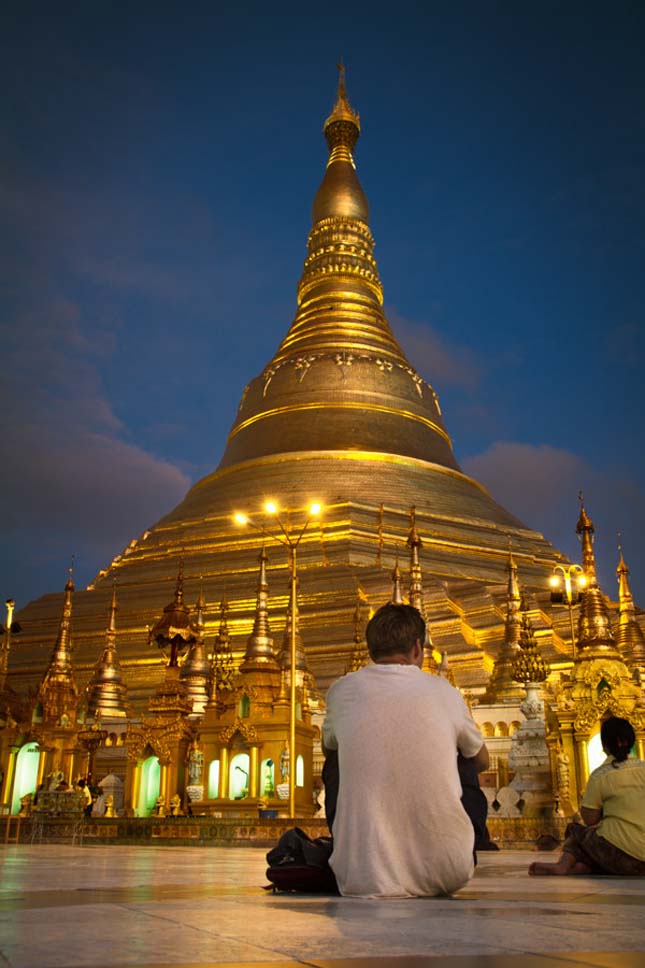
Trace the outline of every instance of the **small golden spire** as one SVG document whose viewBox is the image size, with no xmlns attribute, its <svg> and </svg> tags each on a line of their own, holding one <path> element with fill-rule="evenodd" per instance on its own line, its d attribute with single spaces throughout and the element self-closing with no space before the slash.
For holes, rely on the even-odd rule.
<svg viewBox="0 0 645 968">
<path fill-rule="evenodd" d="M 114 581 L 111 599 L 108 609 L 108 623 L 105 633 L 105 646 L 97 662 L 94 673 L 86 689 L 88 712 L 96 721 L 102 718 L 124 718 L 127 714 L 127 688 L 122 680 L 120 664 L 116 648 L 116 613 L 118 609 L 117 600 L 116 581 Z"/>
<path fill-rule="evenodd" d="M 596 581 L 596 576 L 595 557 L 593 549 L 594 536 L 595 528 L 585 509 L 583 495 L 581 490 L 578 495 L 580 503 L 580 513 L 576 528 L 577 533 L 582 546 L 582 564 L 584 572 L 589 582 Z"/>
<path fill-rule="evenodd" d="M 357 593 L 355 609 L 353 614 L 354 634 L 353 640 L 354 646 L 347 670 L 348 673 L 357 671 L 369 663 L 369 654 L 364 642 L 361 605 L 367 599 L 357 581 Z"/>
<path fill-rule="evenodd" d="M 280 656 L 280 667 L 289 672 L 291 671 L 291 636 L 292 622 L 295 622 L 296 656 L 296 675 L 299 673 L 309 673 L 308 665 L 305 651 L 299 627 L 299 612 L 298 603 L 299 579 L 296 584 L 295 617 L 292 613 L 292 609 L 291 596 L 289 596 L 285 628 Z"/>
<path fill-rule="evenodd" d="M 196 602 L 195 639 L 189 646 L 188 652 L 180 670 L 180 678 L 185 688 L 186 697 L 192 704 L 191 718 L 195 718 L 203 714 L 209 699 L 209 688 L 211 676 L 211 667 L 206 653 L 205 642 L 205 624 L 203 614 L 205 603 L 203 592 L 203 579 L 200 575 L 200 591 Z"/>
<path fill-rule="evenodd" d="M 526 599 L 522 598 L 521 602 L 522 620 L 519 648 L 513 663 L 513 676 L 515 680 L 524 684 L 541 682 L 545 681 L 548 675 L 548 669 L 541 654 L 528 613 L 528 605 Z"/>
<path fill-rule="evenodd" d="M 518 577 L 518 569 L 512 553 L 512 546 L 510 536 L 507 566 L 508 575 L 504 637 L 494 664 L 484 697 L 484 702 L 491 703 L 516 700 L 523 696 L 523 691 L 514 676 L 514 664 L 520 645 L 522 627 L 521 604 L 521 595 Z"/>
<path fill-rule="evenodd" d="M 72 654 L 73 650 L 71 622 L 72 616 L 72 597 L 74 590 L 72 558 L 67 582 L 65 586 L 63 608 L 58 633 L 49 664 L 38 691 L 38 699 L 42 706 L 45 721 L 63 722 L 62 717 L 71 725 L 76 713 L 78 702 L 78 690 L 76 685 L 72 663 Z"/>
<path fill-rule="evenodd" d="M 245 656 L 240 668 L 241 672 L 245 673 L 255 669 L 260 665 L 264 668 L 277 671 L 278 667 L 275 656 L 272 636 L 270 632 L 268 613 L 269 589 L 267 574 L 268 558 L 264 544 L 258 557 L 259 568 L 255 616 L 253 629 L 247 641 Z"/>
<path fill-rule="evenodd" d="M 398 553 L 397 551 L 395 562 L 395 565 L 392 574 L 392 593 L 391 604 L 402 604 L 404 603 L 401 585 L 401 574 L 399 566 Z"/>
<path fill-rule="evenodd" d="M 619 561 L 617 569 L 617 577 L 619 585 L 619 625 L 616 638 L 618 649 L 633 672 L 637 670 L 642 679 L 645 672 L 645 636 L 636 618 L 636 612 L 629 582 L 629 569 L 625 562 L 621 546 L 619 543 Z"/>
</svg>

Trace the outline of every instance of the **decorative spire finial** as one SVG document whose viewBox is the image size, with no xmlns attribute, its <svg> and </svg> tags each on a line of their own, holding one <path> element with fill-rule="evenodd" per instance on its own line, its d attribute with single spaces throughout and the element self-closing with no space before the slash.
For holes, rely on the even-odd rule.
<svg viewBox="0 0 645 968">
<path fill-rule="evenodd" d="M 394 604 L 403 604 L 403 597 L 401 585 L 401 574 L 399 566 L 398 549 L 397 551 L 395 561 L 395 565 L 392 574 L 392 597 L 391 602 Z"/>
<path fill-rule="evenodd" d="M 589 582 L 595 582 L 596 578 L 595 557 L 593 549 L 594 535 L 595 529 L 593 524 L 586 511 L 584 504 L 583 492 L 581 490 L 578 495 L 580 503 L 580 513 L 576 528 L 577 533 L 582 546 L 582 567 Z"/>
<path fill-rule="evenodd" d="M 258 557 L 259 569 L 255 615 L 253 630 L 247 641 L 245 656 L 239 670 L 244 673 L 257 668 L 260 664 L 263 668 L 278 671 L 269 624 L 268 613 L 269 588 L 267 576 L 267 567 L 268 557 L 263 543 Z"/>
<path fill-rule="evenodd" d="M 360 115 L 352 108 L 348 98 L 345 79 L 345 68 L 342 58 L 337 65 L 339 73 L 336 101 L 330 115 L 325 121 L 324 132 L 331 150 L 336 144 L 345 143 L 352 150 L 360 133 Z M 345 131 L 336 131 L 330 132 L 330 128 L 339 122 L 346 124 Z M 339 136 L 343 141 L 338 140 Z"/>
<path fill-rule="evenodd" d="M 643 677 L 645 670 L 645 636 L 636 618 L 636 612 L 629 581 L 629 569 L 624 559 L 621 545 L 619 542 L 619 563 L 616 571 L 619 587 L 619 625 L 616 637 L 619 651 L 632 670 L 638 670 L 639 677 Z M 621 536 L 619 532 L 619 541 Z"/>
</svg>

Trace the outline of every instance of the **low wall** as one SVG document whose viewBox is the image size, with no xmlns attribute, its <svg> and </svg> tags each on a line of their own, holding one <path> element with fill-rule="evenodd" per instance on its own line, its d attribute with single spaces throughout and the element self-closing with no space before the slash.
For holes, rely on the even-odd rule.
<svg viewBox="0 0 645 968">
<path fill-rule="evenodd" d="M 22 818 L 19 833 L 19 844 L 123 844 L 154 846 L 219 846 L 242 847 L 247 846 L 272 847 L 285 831 L 297 825 L 312 837 L 327 836 L 329 832 L 325 820 L 302 819 L 295 821 L 284 819 L 207 818 L 203 817 L 85 819 L 40 818 Z M 489 819 L 488 826 L 491 838 L 502 849 L 532 849 L 539 837 L 547 835 L 562 841 L 567 821 L 563 818 L 542 819 L 536 818 L 494 818 Z"/>
</svg>

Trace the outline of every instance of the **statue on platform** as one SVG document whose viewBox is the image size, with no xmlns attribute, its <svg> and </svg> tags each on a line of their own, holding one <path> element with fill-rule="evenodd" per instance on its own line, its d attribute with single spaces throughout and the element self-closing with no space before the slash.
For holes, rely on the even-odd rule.
<svg viewBox="0 0 645 968">
<path fill-rule="evenodd" d="M 280 759 L 279 764 L 281 776 L 283 783 L 288 782 L 290 769 L 290 755 L 288 745 L 288 743 L 283 749 L 280 755 Z"/>
<path fill-rule="evenodd" d="M 162 818 L 166 816 L 165 809 L 165 801 L 164 797 L 160 795 L 155 802 L 155 816 Z"/>
<path fill-rule="evenodd" d="M 175 817 L 181 816 L 181 799 L 179 795 L 175 794 L 170 801 L 170 816 Z"/>
<path fill-rule="evenodd" d="M 60 770 L 56 770 L 51 773 L 47 776 L 48 784 L 48 791 L 51 792 L 56 791 L 64 778 L 64 773 Z"/>
<path fill-rule="evenodd" d="M 188 767 L 189 785 L 199 785 L 202 779 L 203 761 L 203 754 L 198 745 L 197 740 L 194 740 L 189 750 L 188 757 Z"/>
<path fill-rule="evenodd" d="M 113 818 L 116 816 L 114 806 L 114 797 L 111 793 L 105 796 L 105 807 L 104 818 Z"/>
</svg>

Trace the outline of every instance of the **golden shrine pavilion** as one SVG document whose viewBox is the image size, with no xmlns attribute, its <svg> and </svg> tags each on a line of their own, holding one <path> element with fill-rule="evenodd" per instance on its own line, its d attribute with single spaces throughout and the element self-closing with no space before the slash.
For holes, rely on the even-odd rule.
<svg viewBox="0 0 645 968">
<path fill-rule="evenodd" d="M 175 714 L 195 724 L 176 731 L 167 747 L 188 761 L 202 720 L 215 758 L 226 767 L 216 726 L 221 715 L 230 735 L 258 747 L 257 728 L 243 725 L 245 699 L 281 710 L 285 699 L 283 642 L 297 623 L 302 734 L 311 746 L 314 735 L 307 697 L 322 696 L 332 680 L 365 661 L 360 629 L 370 609 L 403 595 L 425 613 L 428 621 L 427 670 L 449 675 L 456 685 L 488 705 L 518 703 L 524 691 L 511 674 L 520 629 L 518 575 L 541 653 L 556 676 L 572 667 L 572 625 L 566 611 L 551 608 L 547 583 L 556 565 L 568 562 L 545 538 L 516 519 L 458 465 L 436 393 L 405 356 L 383 313 L 383 291 L 369 225 L 369 206 L 357 174 L 354 153 L 361 129 L 359 116 L 349 102 L 342 68 L 336 101 L 323 129 L 330 155 L 316 196 L 294 319 L 271 360 L 244 389 L 219 467 L 194 485 L 176 509 L 138 536 L 83 590 L 65 592 L 65 648 L 59 644 L 63 603 L 59 593 L 44 596 L 20 611 L 20 646 L 10 656 L 11 722 L 18 722 L 29 691 L 42 693 L 44 672 L 70 694 L 74 710 L 56 721 L 69 762 L 77 762 L 70 720 L 87 686 L 85 705 L 90 718 L 99 712 L 101 722 L 122 719 L 133 717 L 155 708 L 162 733 Z M 634 607 L 621 557 L 621 613 L 601 595 L 607 629 L 617 625 L 618 643 L 605 650 L 624 667 L 611 673 L 640 709 L 640 685 L 633 688 L 633 668 L 645 669 L 641 612 Z M 278 502 L 287 531 L 301 529 L 313 499 L 323 506 L 323 514 L 307 528 L 299 544 L 299 587 L 296 614 L 289 610 L 289 564 L 274 520 L 262 514 L 267 499 Z M 256 678 L 229 703 L 208 683 L 212 661 L 229 687 L 241 665 Z M 131 743 L 133 760 L 155 747 L 153 723 L 145 719 Z M 170 674 L 156 646 L 179 644 L 187 659 Z M 263 796 L 257 773 L 264 761 L 256 748 L 249 782 L 253 796 Z M 247 513 L 259 530 L 240 528 L 233 519 L 239 509 Z M 274 762 L 285 743 L 272 738 Z M 133 797 L 146 777 L 131 779 Z M 71 666 L 79 691 L 71 694 Z"/>
</svg>

